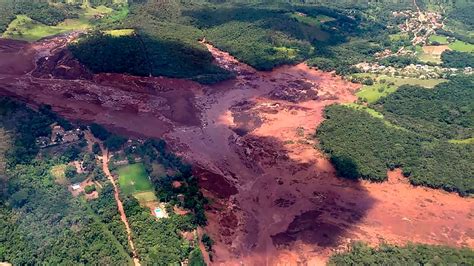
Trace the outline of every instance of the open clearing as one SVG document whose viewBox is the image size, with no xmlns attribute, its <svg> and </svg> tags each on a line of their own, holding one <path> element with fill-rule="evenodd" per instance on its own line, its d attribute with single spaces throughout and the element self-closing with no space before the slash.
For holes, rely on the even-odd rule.
<svg viewBox="0 0 474 266">
<path fill-rule="evenodd" d="M 450 50 L 450 47 L 447 45 L 428 45 L 422 47 L 422 51 L 418 56 L 419 59 L 424 62 L 431 62 L 439 64 L 442 62 L 441 58 L 441 54 L 446 50 Z"/>
<path fill-rule="evenodd" d="M 456 51 L 465 52 L 474 52 L 474 44 L 471 44 L 457 40 L 453 43 L 449 44 L 449 48 Z"/>
<path fill-rule="evenodd" d="M 119 178 L 119 183 L 121 190 L 125 193 L 129 195 L 134 195 L 135 193 L 153 191 L 153 186 L 148 178 L 144 165 L 141 163 L 136 163 L 138 164 L 133 164 L 121 167 L 117 171 Z"/>
<path fill-rule="evenodd" d="M 82 7 L 82 12 L 77 19 L 67 19 L 55 26 L 49 26 L 33 20 L 27 16 L 23 15 L 18 15 L 9 25 L 7 29 L 3 34 L 2 37 L 27 41 L 35 41 L 48 36 L 51 36 L 75 30 L 85 30 L 91 28 L 91 21 L 95 16 L 109 14 L 113 10 L 104 6 L 100 6 L 96 8 L 86 7 Z"/>
<path fill-rule="evenodd" d="M 148 192 L 142 192 L 136 193 L 133 195 L 138 201 L 142 203 L 147 202 L 155 202 L 158 200 L 154 192 L 152 191 Z"/>
<path fill-rule="evenodd" d="M 443 45 L 448 43 L 448 40 L 446 36 L 438 35 L 431 35 L 429 38 L 429 42 L 431 43 L 436 42 Z"/>
<path fill-rule="evenodd" d="M 374 85 L 363 85 L 361 89 L 355 94 L 362 99 L 366 99 L 368 103 L 375 103 L 378 99 L 396 91 L 400 86 L 405 85 L 418 85 L 427 88 L 432 88 L 436 85 L 447 80 L 443 79 L 427 79 L 405 78 L 390 77 L 383 75 L 378 76 L 373 74 L 359 74 L 354 76 L 371 77 L 374 81 Z"/>
<path fill-rule="evenodd" d="M 65 175 L 66 164 L 59 164 L 61 165 L 56 165 L 51 168 L 51 173 L 55 179 L 55 182 L 59 184 L 65 185 L 68 184 L 68 181 Z"/>
</svg>

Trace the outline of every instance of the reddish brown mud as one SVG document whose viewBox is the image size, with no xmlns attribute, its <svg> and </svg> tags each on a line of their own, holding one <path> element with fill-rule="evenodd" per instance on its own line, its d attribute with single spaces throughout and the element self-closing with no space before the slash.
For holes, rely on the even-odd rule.
<svg viewBox="0 0 474 266">
<path fill-rule="evenodd" d="M 238 73 L 237 78 L 212 86 L 204 87 L 192 82 L 163 78 L 134 77 L 116 74 L 91 75 L 62 48 L 67 41 L 62 37 L 30 45 L 20 42 L 18 48 L 11 48 L 13 42 L 0 40 L 0 58 L 5 58 L 14 53 L 17 59 L 4 62 L 0 71 L 0 94 L 13 96 L 35 105 L 44 103 L 52 105 L 54 110 L 71 119 L 97 122 L 122 132 L 150 137 L 165 137 L 173 149 L 195 165 L 195 173 L 199 178 L 205 194 L 214 200 L 208 211 L 209 225 L 206 229 L 216 242 L 214 260 L 215 265 L 293 265 L 302 264 L 313 265 L 325 262 L 335 250 L 343 250 L 351 240 L 361 240 L 375 246 L 383 241 L 400 244 L 411 241 L 425 243 L 474 247 L 474 205 L 473 200 L 437 190 L 412 187 L 397 171 L 391 172 L 389 182 L 378 184 L 338 179 L 329 161 L 316 149 L 312 134 L 323 119 L 323 108 L 330 104 L 356 101 L 354 93 L 358 86 L 327 73 L 311 69 L 303 64 L 281 67 L 269 72 L 258 72 L 213 47 L 208 46 L 219 64 Z M 39 60 L 37 69 L 32 62 L 47 55 L 48 59 Z"/>
<path fill-rule="evenodd" d="M 64 47 L 66 37 L 59 37 L 40 43 L 29 44 L 10 40 L 0 39 L 0 59 L 11 57 L 15 60 L 0 60 L 0 95 L 7 95 L 22 99 L 33 105 L 46 104 L 51 105 L 53 109 L 69 119 L 87 121 L 95 121 L 128 133 L 150 136 L 159 136 L 168 131 L 174 126 L 199 126 L 200 122 L 198 111 L 193 103 L 195 94 L 199 89 L 199 85 L 192 82 L 174 79 L 154 78 L 146 78 L 115 74 L 107 74 L 93 75 L 77 62 Z M 37 58 L 38 65 L 33 64 Z"/>
</svg>

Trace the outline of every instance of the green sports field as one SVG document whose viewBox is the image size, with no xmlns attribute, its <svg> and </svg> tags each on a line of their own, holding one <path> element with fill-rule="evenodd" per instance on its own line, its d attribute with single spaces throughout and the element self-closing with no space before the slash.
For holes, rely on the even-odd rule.
<svg viewBox="0 0 474 266">
<path fill-rule="evenodd" d="M 121 189 L 125 194 L 129 195 L 133 195 L 139 193 L 153 191 L 153 186 L 151 182 L 148 178 L 144 165 L 141 163 L 136 163 L 138 164 L 133 164 L 121 167 L 117 170 L 119 177 L 119 184 Z"/>
</svg>

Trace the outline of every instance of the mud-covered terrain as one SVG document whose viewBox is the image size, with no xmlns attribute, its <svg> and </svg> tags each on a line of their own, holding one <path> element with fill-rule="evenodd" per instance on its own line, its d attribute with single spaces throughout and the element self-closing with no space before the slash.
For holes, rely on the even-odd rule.
<svg viewBox="0 0 474 266">
<path fill-rule="evenodd" d="M 345 248 L 350 240 L 363 240 L 375 246 L 383 241 L 400 244 L 411 241 L 416 242 L 474 247 L 474 200 L 450 193 L 412 186 L 396 171 L 389 173 L 389 181 L 381 184 L 350 181 L 337 178 L 329 161 L 316 149 L 312 134 L 323 119 L 323 107 L 335 103 L 348 103 L 356 100 L 355 92 L 358 86 L 327 73 L 308 68 L 305 64 L 281 67 L 269 72 L 259 72 L 239 62 L 227 54 L 208 46 L 219 65 L 238 72 L 237 79 L 210 86 L 203 86 L 190 81 L 162 78 L 137 77 L 115 74 L 94 75 L 78 63 L 64 47 L 73 35 L 54 38 L 31 44 L 0 39 L 0 95 L 9 95 L 24 100 L 32 105 L 49 104 L 56 111 L 70 119 L 101 123 L 117 131 L 138 136 L 164 137 L 175 151 L 193 163 L 205 193 L 213 202 L 208 211 L 209 223 L 207 230 L 216 242 L 214 264 L 275 265 L 279 263 L 287 265 L 305 264 L 312 265 L 325 260 L 335 251 Z"/>
</svg>

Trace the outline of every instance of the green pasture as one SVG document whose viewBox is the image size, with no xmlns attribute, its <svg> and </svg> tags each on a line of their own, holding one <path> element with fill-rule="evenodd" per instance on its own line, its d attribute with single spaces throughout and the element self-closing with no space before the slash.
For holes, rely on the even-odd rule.
<svg viewBox="0 0 474 266">
<path fill-rule="evenodd" d="M 92 20 L 98 15 L 105 15 L 111 13 L 112 9 L 102 6 L 95 8 L 84 6 L 82 8 L 82 12 L 77 19 L 67 19 L 55 26 L 49 26 L 34 20 L 25 15 L 17 15 L 15 19 L 10 23 L 7 29 L 1 37 L 8 38 L 29 41 L 35 41 L 48 36 L 51 36 L 75 30 L 86 30 L 92 27 Z"/>
<path fill-rule="evenodd" d="M 462 41 L 456 40 L 456 41 L 450 44 L 449 43 L 449 48 L 455 51 L 466 52 L 474 52 L 474 45 L 472 44 L 467 43 Z"/>
<path fill-rule="evenodd" d="M 365 85 L 355 94 L 362 99 L 366 99 L 368 103 L 376 102 L 380 98 L 386 96 L 396 91 L 400 86 L 405 85 L 416 85 L 428 88 L 432 88 L 436 85 L 447 80 L 441 79 L 424 79 L 410 78 L 390 77 L 383 75 L 378 76 L 374 74 L 358 74 L 353 76 L 371 77 L 374 81 L 374 85 Z M 385 80 L 385 82 L 381 81 Z"/>
<path fill-rule="evenodd" d="M 121 189 L 125 194 L 130 195 L 134 195 L 138 193 L 144 192 L 148 192 L 153 191 L 153 186 L 147 175 L 144 165 L 141 163 L 136 163 L 138 164 L 133 164 L 125 166 L 118 168 L 117 172 L 119 176 L 119 184 Z"/>
<path fill-rule="evenodd" d="M 438 35 L 431 35 L 429 38 L 429 42 L 431 43 L 436 42 L 440 44 L 448 44 L 448 40 L 446 36 Z"/>
</svg>

